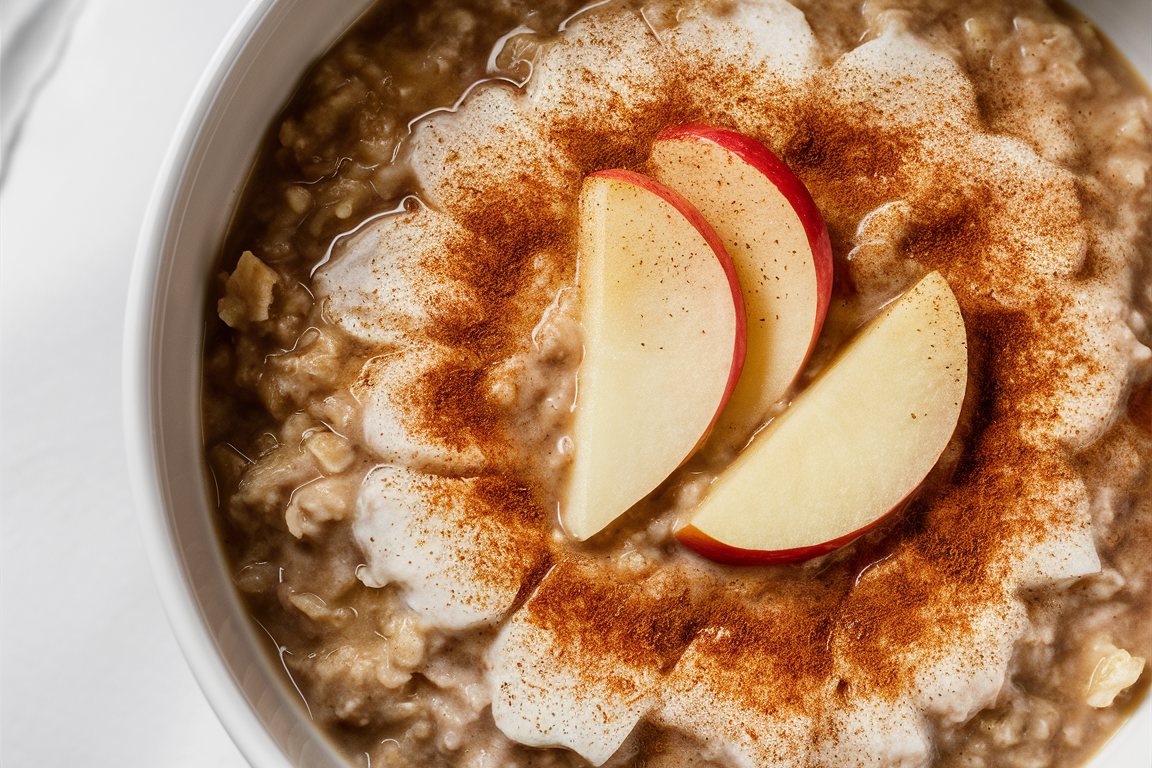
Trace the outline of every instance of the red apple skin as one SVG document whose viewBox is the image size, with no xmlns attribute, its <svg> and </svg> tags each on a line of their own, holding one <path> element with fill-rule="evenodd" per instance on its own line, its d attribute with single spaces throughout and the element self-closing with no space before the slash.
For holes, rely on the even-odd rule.
<svg viewBox="0 0 1152 768">
<path fill-rule="evenodd" d="M 892 509 L 862 528 L 835 539 L 810 546 L 783 550 L 767 551 L 745 549 L 725 544 L 706 534 L 690 524 L 674 532 L 674 536 L 679 543 L 706 559 L 723 565 L 745 567 L 788 564 L 805 561 L 831 552 L 851 542 L 872 530 L 906 508 L 915 494 L 915 488 Z"/>
<path fill-rule="evenodd" d="M 810 354 L 820 333 L 830 302 L 833 279 L 832 253 L 829 233 L 817 206 L 806 187 L 787 165 L 761 143 L 745 135 L 729 130 L 701 124 L 685 124 L 666 128 L 655 141 L 698 141 L 711 142 L 734 153 L 751 166 L 762 172 L 780 191 L 791 204 L 804 228 L 813 257 L 817 284 L 818 298 L 816 321 L 808 350 Z"/>
<path fill-rule="evenodd" d="M 743 369 L 747 345 L 746 333 L 747 323 L 741 289 L 734 264 L 718 235 L 694 206 L 680 194 L 645 175 L 625 169 L 605 169 L 588 174 L 588 178 L 596 177 L 633 184 L 649 191 L 664 199 L 686 218 L 701 234 L 712 249 L 728 280 L 736 313 L 736 328 L 733 361 L 728 380 L 720 402 L 706 430 L 684 460 L 688 460 L 704 443 L 736 387 Z"/>
</svg>

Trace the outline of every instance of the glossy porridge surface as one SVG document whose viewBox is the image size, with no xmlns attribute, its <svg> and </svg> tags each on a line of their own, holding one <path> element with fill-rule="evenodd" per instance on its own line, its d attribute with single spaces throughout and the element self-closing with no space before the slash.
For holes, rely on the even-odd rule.
<svg viewBox="0 0 1152 768">
<path fill-rule="evenodd" d="M 256 620 L 275 640 L 310 714 L 355 763 L 367 765 L 581 765 L 584 756 L 613 765 L 1065 765 L 1085 761 L 1147 687 L 1148 673 L 1111 698 L 1152 646 L 1149 607 L 1152 265 L 1149 258 L 1149 96 L 1083 20 L 1039 3 L 836 2 L 609 3 L 573 17 L 578 5 L 444 1 L 376 7 L 316 66 L 274 126 L 224 247 L 205 362 L 204 428 L 234 580 Z M 809 187 L 832 234 L 836 279 L 828 321 L 798 388 L 819 372 L 856 328 L 931 269 L 940 270 L 957 294 L 968 327 L 971 375 L 960 427 L 914 502 L 886 525 L 831 555 L 799 565 L 737 570 L 708 563 L 681 550 L 669 533 L 758 425 L 718 434 L 654 494 L 585 545 L 566 537 L 554 512 L 572 450 L 569 420 L 581 350 L 574 240 L 576 196 L 585 173 L 614 166 L 644 170 L 651 139 L 668 125 L 701 121 L 742 131 L 773 149 Z"/>
</svg>

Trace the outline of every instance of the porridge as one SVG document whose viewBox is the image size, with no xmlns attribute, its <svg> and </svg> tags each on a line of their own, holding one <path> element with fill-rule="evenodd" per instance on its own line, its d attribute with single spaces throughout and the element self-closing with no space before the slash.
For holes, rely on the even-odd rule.
<svg viewBox="0 0 1152 768">
<path fill-rule="evenodd" d="M 1084 763 L 1146 692 L 1152 639 L 1152 352 L 1149 93 L 1092 28 L 1063 6 L 910 0 L 597 3 L 439 0 L 377 5 L 314 67 L 270 132 L 225 244 L 205 351 L 204 429 L 224 544 L 238 589 L 312 718 L 355 765 L 865 766 L 1040 766 Z M 610 168 L 653 173 L 652 143 L 669 125 L 716 125 L 755 139 L 780 157 L 808 188 L 826 223 L 834 266 L 824 327 L 788 397 L 748 421 L 722 420 L 697 452 L 640 502 L 594 536 L 570 536 L 560 508 L 575 453 L 572 418 L 585 342 L 577 266 L 578 197 L 585 176 Z M 845 547 L 796 563 L 733 568 L 696 556 L 672 535 L 763 424 L 779 418 L 881 309 L 935 271 L 952 287 L 967 330 L 968 380 L 954 435 L 912 500 Z"/>
</svg>

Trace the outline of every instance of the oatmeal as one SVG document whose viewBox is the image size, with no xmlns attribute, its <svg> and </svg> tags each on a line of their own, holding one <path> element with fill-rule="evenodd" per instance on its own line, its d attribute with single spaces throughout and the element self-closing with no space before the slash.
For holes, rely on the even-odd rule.
<svg viewBox="0 0 1152 768">
<path fill-rule="evenodd" d="M 1085 762 L 1147 689 L 1152 528 L 1152 275 L 1149 174 L 1152 157 L 1148 92 L 1090 26 L 1063 8 L 1031 3 L 803 0 L 574 4 L 436 2 L 377 6 L 315 67 L 272 131 L 227 239 L 205 359 L 205 438 L 220 500 L 220 528 L 239 592 L 275 644 L 312 717 L 356 765 L 1037 766 Z M 826 221 L 835 264 L 831 305 L 816 347 L 791 394 L 804 390 L 871 316 L 934 270 L 953 288 L 967 327 L 969 380 L 959 424 L 943 456 L 907 506 L 852 543 L 803 564 L 737 568 L 707 562 L 680 546 L 671 533 L 760 426 L 785 411 L 791 395 L 750 423 L 726 420 L 697 454 L 633 509 L 584 543 L 565 533 L 557 508 L 575 451 L 571 422 L 582 352 L 575 217 L 582 178 L 608 167 L 647 171 L 654 137 L 684 122 L 723 126 L 763 142 L 803 180 Z"/>
</svg>

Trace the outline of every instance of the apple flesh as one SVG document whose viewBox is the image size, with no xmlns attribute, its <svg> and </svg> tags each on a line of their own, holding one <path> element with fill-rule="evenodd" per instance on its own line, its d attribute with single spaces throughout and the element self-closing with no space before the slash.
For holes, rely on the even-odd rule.
<svg viewBox="0 0 1152 768">
<path fill-rule="evenodd" d="M 579 200 L 579 284 L 585 353 L 578 372 L 578 391 L 573 420 L 574 457 L 560 512 L 564 529 L 579 541 L 589 538 L 657 487 L 700 446 L 736 385 L 745 357 L 745 317 L 734 267 L 717 235 L 690 202 L 646 176 L 623 170 L 603 170 L 586 177 Z"/>
<path fill-rule="evenodd" d="M 675 535 L 680 542 L 709 559 L 726 564 L 747 565 L 801 560 L 829 552 L 865 532 L 902 504 L 926 477 L 950 440 L 958 420 L 967 382 L 966 328 L 954 295 L 943 277 L 934 271 L 895 301 L 861 331 L 782 415 L 769 424 L 713 483 L 688 520 L 679 522 Z"/>
<path fill-rule="evenodd" d="M 710 438 L 730 448 L 742 447 L 773 405 L 787 394 L 819 335 L 830 300 L 832 281 L 832 256 L 828 230 L 809 192 L 789 168 L 763 145 L 740 133 L 699 125 L 689 125 L 666 129 L 653 144 L 650 162 L 653 177 L 685 196 L 715 229 L 735 265 L 747 317 L 747 352 L 742 375 Z"/>
</svg>

